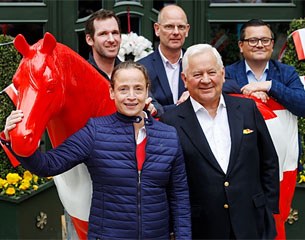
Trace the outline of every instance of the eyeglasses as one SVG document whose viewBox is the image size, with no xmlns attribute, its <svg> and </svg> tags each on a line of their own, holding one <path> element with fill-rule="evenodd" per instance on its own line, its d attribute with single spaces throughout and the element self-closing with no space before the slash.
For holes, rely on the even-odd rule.
<svg viewBox="0 0 305 240">
<path fill-rule="evenodd" d="M 273 39 L 274 38 L 250 38 L 248 39 L 244 39 L 241 41 L 247 41 L 249 46 L 254 47 L 258 45 L 259 44 L 259 40 L 263 46 L 269 46 L 271 43 Z"/>
<path fill-rule="evenodd" d="M 185 31 L 187 29 L 187 25 L 180 25 L 166 24 L 164 25 L 159 23 L 159 25 L 160 25 L 167 31 L 174 31 L 177 26 L 177 29 L 180 31 Z"/>
</svg>

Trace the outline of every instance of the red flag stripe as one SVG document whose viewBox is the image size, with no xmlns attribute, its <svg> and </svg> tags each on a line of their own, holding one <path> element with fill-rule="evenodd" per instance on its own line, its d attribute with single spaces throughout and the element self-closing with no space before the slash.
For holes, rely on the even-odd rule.
<svg viewBox="0 0 305 240">
<path fill-rule="evenodd" d="M 71 219 L 76 231 L 79 238 L 79 240 L 85 240 L 87 239 L 88 225 L 88 221 L 84 221 L 72 216 L 71 215 Z"/>
<path fill-rule="evenodd" d="M 282 59 L 285 54 L 287 46 L 287 41 L 286 41 L 281 49 L 281 50 L 278 57 L 278 61 L 280 61 L 280 63 Z"/>
<path fill-rule="evenodd" d="M 297 54 L 299 60 L 301 60 L 305 59 L 305 28 L 301 29 L 300 29 L 293 32 L 292 35 L 294 42 Z"/>
</svg>

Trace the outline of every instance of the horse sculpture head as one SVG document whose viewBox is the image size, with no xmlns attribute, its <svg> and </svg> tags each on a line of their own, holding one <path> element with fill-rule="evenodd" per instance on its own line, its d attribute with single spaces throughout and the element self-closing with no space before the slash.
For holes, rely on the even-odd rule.
<svg viewBox="0 0 305 240">
<path fill-rule="evenodd" d="M 22 35 L 18 35 L 14 41 L 15 48 L 24 56 L 13 78 L 13 83 L 18 92 L 17 109 L 21 109 L 24 114 L 24 118 L 10 134 L 12 147 L 15 152 L 21 156 L 29 156 L 38 148 L 41 137 L 47 127 L 53 147 L 58 145 L 70 135 L 82 127 L 90 117 L 105 115 L 114 112 L 115 108 L 113 102 L 109 96 L 109 82 L 104 78 L 85 60 L 72 50 L 66 46 L 57 42 L 53 35 L 46 33 L 43 39 L 30 46 Z"/>
<path fill-rule="evenodd" d="M 59 110 L 64 98 L 64 82 L 60 80 L 62 77 L 62 73 L 59 68 L 55 66 L 56 57 L 53 53 L 54 49 L 56 46 L 56 39 L 50 34 L 46 34 L 43 40 L 31 47 L 22 35 L 18 35 L 14 41 L 15 48 L 24 56 L 13 78 L 13 83 L 18 92 L 17 109 L 22 109 L 26 120 L 19 123 L 17 128 L 14 129 L 11 134 L 12 138 L 12 147 L 17 153 L 23 156 L 28 156 L 38 147 L 41 137 L 45 129 L 48 120 L 50 116 L 55 114 Z M 35 119 L 38 121 L 26 121 L 29 119 Z"/>
</svg>

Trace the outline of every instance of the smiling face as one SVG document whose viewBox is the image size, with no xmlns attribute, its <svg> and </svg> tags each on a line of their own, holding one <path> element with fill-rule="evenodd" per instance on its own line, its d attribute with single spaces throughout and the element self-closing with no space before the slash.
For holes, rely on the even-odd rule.
<svg viewBox="0 0 305 240">
<path fill-rule="evenodd" d="M 258 42 L 256 46 L 250 46 L 248 42 L 246 41 L 239 41 L 239 45 L 240 51 L 245 59 L 246 59 L 248 63 L 255 62 L 259 62 L 266 63 L 271 57 L 273 51 L 274 41 L 273 39 L 270 44 L 271 45 L 265 46 L 263 45 L 261 41 Z M 263 39 L 265 38 L 270 39 L 272 38 L 272 34 L 270 29 L 266 26 L 250 26 L 245 29 L 245 39 Z"/>
<path fill-rule="evenodd" d="M 94 34 L 93 38 L 89 35 L 91 34 L 86 34 L 86 40 L 89 46 L 91 46 L 94 55 L 98 54 L 100 57 L 109 58 L 114 58 L 117 56 L 120 46 L 121 41 L 121 37 L 119 28 L 118 23 L 114 17 L 109 18 L 105 19 L 94 20 L 93 24 L 94 28 Z"/>
<path fill-rule="evenodd" d="M 208 109 L 209 108 L 217 107 L 219 102 L 220 96 L 222 92 L 222 88 L 224 81 L 224 68 L 219 66 L 217 63 L 217 60 L 214 54 L 210 51 L 205 51 L 207 52 L 198 53 L 192 56 L 188 60 L 188 66 L 185 72 L 186 73 L 182 73 L 182 78 L 184 82 L 186 87 L 193 98 L 203 106 Z"/>
<path fill-rule="evenodd" d="M 142 112 L 145 106 L 145 100 L 148 96 L 148 90 L 147 81 L 143 73 L 139 69 L 135 68 L 125 68 L 117 70 L 114 74 L 113 79 L 113 87 L 110 88 L 110 95 L 112 99 L 114 99 L 117 110 L 120 113 L 127 116 L 142 116 Z"/>
<path fill-rule="evenodd" d="M 158 19 L 158 23 L 154 24 L 155 33 L 160 39 L 160 47 L 163 49 L 176 49 L 180 50 L 182 47 L 188 34 L 190 26 L 188 24 L 186 15 L 180 7 L 172 5 L 168 6 L 161 10 L 160 15 Z"/>
</svg>

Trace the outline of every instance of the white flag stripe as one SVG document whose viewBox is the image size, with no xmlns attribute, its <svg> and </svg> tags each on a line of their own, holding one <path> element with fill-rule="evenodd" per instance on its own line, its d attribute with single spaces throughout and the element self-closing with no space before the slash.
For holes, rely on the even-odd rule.
<svg viewBox="0 0 305 240">
<path fill-rule="evenodd" d="M 274 110 L 277 117 L 272 119 L 266 120 L 266 123 L 272 139 L 279 158 L 280 177 L 280 181 L 284 180 L 283 179 L 283 172 L 295 170 L 297 168 L 299 151 L 298 138 L 298 132 L 297 117 L 287 110 Z"/>
<path fill-rule="evenodd" d="M 54 177 L 54 181 L 56 185 L 59 197 L 64 207 L 68 213 L 70 215 L 84 221 L 88 221 L 90 212 L 92 192 L 92 182 L 87 168 L 84 164 L 80 164 L 64 173 Z"/>
</svg>

